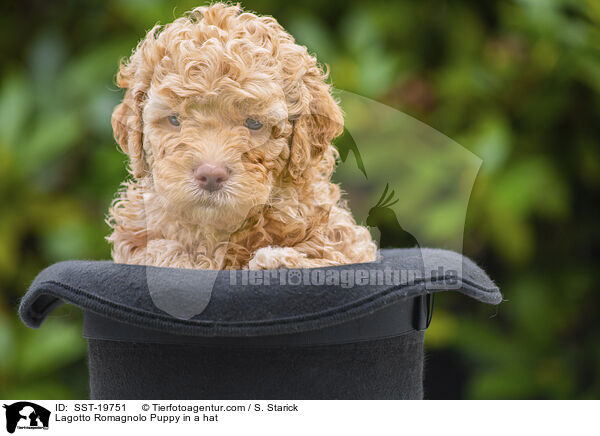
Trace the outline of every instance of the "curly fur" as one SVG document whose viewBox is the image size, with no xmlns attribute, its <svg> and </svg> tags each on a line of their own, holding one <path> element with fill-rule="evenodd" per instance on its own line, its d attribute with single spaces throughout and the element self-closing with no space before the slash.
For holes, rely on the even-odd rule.
<svg viewBox="0 0 600 436">
<path fill-rule="evenodd" d="M 374 261 L 377 249 L 367 229 L 356 224 L 340 194 L 339 187 L 329 181 L 339 155 L 330 142 L 343 131 L 343 115 L 326 82 L 327 75 L 305 47 L 295 44 L 294 40 L 274 19 L 243 12 L 240 7 L 215 4 L 197 8 L 164 27 L 157 26 L 150 31 L 120 68 L 116 84 L 126 90 L 123 102 L 115 108 L 111 119 L 115 138 L 128 157 L 131 176 L 111 206 L 107 220 L 113 231 L 109 238 L 113 259 L 121 263 L 204 269 L 246 268 L 261 269 L 284 267 L 302 268 Z M 194 168 L 206 161 L 225 163 L 231 170 L 231 176 L 221 190 L 210 193 L 199 188 L 193 177 Z M 243 125 L 249 116 L 264 124 L 259 131 L 251 131 Z M 171 126 L 166 118 L 177 113 L 181 122 L 179 127 Z"/>
</svg>

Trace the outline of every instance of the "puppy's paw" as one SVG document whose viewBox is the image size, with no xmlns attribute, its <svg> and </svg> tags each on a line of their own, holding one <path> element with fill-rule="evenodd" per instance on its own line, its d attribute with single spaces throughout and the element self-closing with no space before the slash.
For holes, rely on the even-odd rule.
<svg viewBox="0 0 600 436">
<path fill-rule="evenodd" d="M 287 268 L 302 268 L 306 260 L 306 254 L 302 253 L 291 247 L 274 247 L 268 246 L 259 249 L 255 252 L 253 257 L 249 262 L 248 269 L 253 270 Z"/>
</svg>

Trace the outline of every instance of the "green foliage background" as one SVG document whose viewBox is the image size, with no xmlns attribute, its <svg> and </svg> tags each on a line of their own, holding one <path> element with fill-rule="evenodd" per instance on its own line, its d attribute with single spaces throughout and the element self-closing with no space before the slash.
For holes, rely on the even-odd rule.
<svg viewBox="0 0 600 436">
<path fill-rule="evenodd" d="M 600 394 L 600 296 L 593 276 L 597 270 L 600 174 L 600 0 L 452 1 L 406 1 L 290 2 L 261 0 L 244 2 L 245 8 L 276 17 L 296 38 L 330 66 L 334 86 L 386 103 L 445 133 L 484 160 L 472 194 L 465 230 L 464 253 L 481 263 L 502 288 L 506 301 L 496 310 L 456 296 L 439 296 L 433 323 L 427 335 L 428 363 L 426 387 L 429 398 L 598 398 Z M 125 156 L 118 151 L 110 128 L 110 113 L 121 97 L 113 82 L 119 61 L 156 22 L 166 23 L 198 3 L 155 0 L 59 1 L 3 1 L 0 14 L 0 398 L 62 399 L 88 396 L 84 341 L 80 335 L 80 313 L 67 307 L 60 310 L 37 332 L 23 327 L 16 316 L 17 302 L 39 270 L 65 259 L 108 259 L 110 250 L 103 238 L 109 230 L 102 220 L 115 191 L 125 176 Z"/>
</svg>

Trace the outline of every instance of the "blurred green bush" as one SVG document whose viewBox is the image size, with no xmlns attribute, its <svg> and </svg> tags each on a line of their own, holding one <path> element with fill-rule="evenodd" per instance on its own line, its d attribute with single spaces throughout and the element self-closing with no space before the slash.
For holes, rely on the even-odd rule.
<svg viewBox="0 0 600 436">
<path fill-rule="evenodd" d="M 284 2 L 257 0 L 242 4 L 248 9 L 273 16 L 328 66 L 335 86 L 385 103 L 413 116 L 456 140 L 484 160 L 473 192 L 465 229 L 464 252 L 478 261 L 501 286 L 507 301 L 495 310 L 455 297 L 441 297 L 428 336 L 428 397 L 445 398 L 597 398 L 600 394 L 600 299 L 593 280 L 599 236 L 598 194 L 600 186 L 600 4 L 597 0 L 453 2 Z M 15 314 L 19 299 L 35 275 L 48 264 L 67 259 L 109 259 L 109 248 L 103 238 L 108 231 L 103 219 L 115 191 L 126 176 L 124 158 L 112 138 L 109 115 L 122 96 L 112 82 L 119 62 L 155 22 L 165 23 L 198 4 L 186 1 L 141 0 L 89 2 L 25 0 L 3 2 L 0 8 L 0 206 L 0 398 L 86 398 L 85 344 L 79 333 L 80 314 L 63 308 L 39 331 L 28 330 L 19 323 Z"/>
</svg>

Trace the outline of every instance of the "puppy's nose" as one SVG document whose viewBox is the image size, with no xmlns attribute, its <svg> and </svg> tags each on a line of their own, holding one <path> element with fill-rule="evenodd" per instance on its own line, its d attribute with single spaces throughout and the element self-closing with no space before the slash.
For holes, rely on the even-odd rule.
<svg viewBox="0 0 600 436">
<path fill-rule="evenodd" d="M 229 178 L 229 170 L 223 164 L 210 164 L 206 163 L 197 167 L 194 172 L 194 176 L 201 188 L 211 192 L 218 191 Z"/>
</svg>

